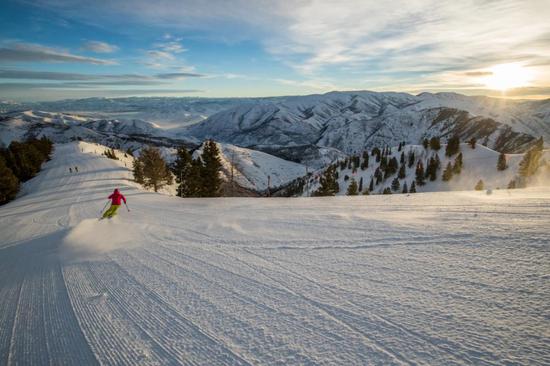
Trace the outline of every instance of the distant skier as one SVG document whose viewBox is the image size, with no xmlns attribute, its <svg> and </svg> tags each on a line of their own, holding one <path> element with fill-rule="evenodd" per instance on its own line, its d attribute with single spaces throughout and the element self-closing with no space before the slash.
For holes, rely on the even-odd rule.
<svg viewBox="0 0 550 366">
<path fill-rule="evenodd" d="M 116 215 L 117 211 L 119 208 L 121 204 L 121 199 L 126 205 L 126 198 L 120 193 L 118 189 L 115 189 L 113 193 L 107 198 L 111 200 L 111 205 L 107 211 L 103 214 L 102 218 L 111 218 Z"/>
<path fill-rule="evenodd" d="M 75 166 L 75 170 L 78 174 L 78 168 L 79 167 Z"/>
</svg>

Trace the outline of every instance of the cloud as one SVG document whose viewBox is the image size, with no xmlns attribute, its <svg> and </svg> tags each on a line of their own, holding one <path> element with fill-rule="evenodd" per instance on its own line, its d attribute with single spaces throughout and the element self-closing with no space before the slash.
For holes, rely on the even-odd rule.
<svg viewBox="0 0 550 366">
<path fill-rule="evenodd" d="M 493 75 L 493 72 L 489 71 L 472 71 L 468 72 L 465 72 L 464 75 L 469 76 L 475 77 L 484 76 L 489 76 Z"/>
<path fill-rule="evenodd" d="M 0 62 L 6 63 L 11 62 L 55 62 L 78 63 L 83 63 L 99 65 L 112 65 L 117 63 L 115 61 L 81 56 L 35 44 L 21 43 L 14 43 L 8 46 L 0 48 Z"/>
<path fill-rule="evenodd" d="M 89 51 L 91 51 L 97 53 L 112 53 L 118 50 L 118 47 L 114 45 L 109 44 L 105 42 L 97 41 L 87 41 L 82 45 L 82 49 Z"/>
<path fill-rule="evenodd" d="M 126 82 L 126 83 L 143 81 L 158 82 L 161 80 L 178 80 L 186 78 L 201 77 L 205 76 L 201 74 L 185 72 L 161 73 L 151 75 L 131 74 L 95 74 L 73 73 L 54 72 L 11 69 L 0 69 L 0 79 L 12 79 L 66 81 L 77 80 L 83 81 L 104 80 L 112 80 L 113 86 L 118 82 Z"/>
</svg>

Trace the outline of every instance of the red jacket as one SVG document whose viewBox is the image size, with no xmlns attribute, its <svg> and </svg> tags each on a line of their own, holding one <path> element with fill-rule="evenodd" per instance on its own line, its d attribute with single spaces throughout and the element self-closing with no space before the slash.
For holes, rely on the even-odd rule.
<svg viewBox="0 0 550 366">
<path fill-rule="evenodd" d="M 113 194 L 112 194 L 107 198 L 112 200 L 112 205 L 121 205 L 121 199 L 123 200 L 126 205 L 126 200 L 124 196 L 117 190 L 119 189 L 115 189 Z"/>
</svg>

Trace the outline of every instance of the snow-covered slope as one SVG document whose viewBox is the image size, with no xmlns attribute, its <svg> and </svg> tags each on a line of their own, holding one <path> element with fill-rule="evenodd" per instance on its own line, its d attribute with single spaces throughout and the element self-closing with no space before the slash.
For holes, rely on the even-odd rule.
<svg viewBox="0 0 550 366">
<path fill-rule="evenodd" d="M 441 167 L 437 174 L 437 179 L 431 182 L 427 177 L 425 186 L 416 186 L 417 192 L 456 191 L 467 190 L 473 190 L 479 180 L 483 180 L 485 189 L 506 189 L 509 183 L 517 177 L 519 164 L 523 158 L 523 154 L 506 154 L 508 168 L 502 171 L 497 170 L 497 164 L 499 153 L 486 147 L 478 145 L 473 150 L 469 144 L 460 144 L 463 157 L 463 167 L 461 173 L 453 175 L 452 179 L 448 181 L 442 181 L 442 173 L 449 162 L 453 165 L 457 155 L 445 157 L 445 145 L 437 152 L 418 145 L 406 145 L 402 150 L 407 158 L 409 152 L 414 152 L 415 162 L 410 168 L 406 158 L 406 178 L 399 179 L 401 188 L 396 193 L 400 193 L 405 183 L 410 187 L 415 178 L 416 166 L 418 162 L 422 161 L 426 169 L 428 159 L 437 154 L 441 162 Z M 369 167 L 364 170 L 359 169 L 355 172 L 347 167 L 343 169 L 337 168 L 340 191 L 337 195 L 345 195 L 352 178 L 358 183 L 363 180 L 362 191 L 366 190 L 369 186 L 371 179 L 375 181 L 374 174 L 380 164 L 375 161 L 374 156 L 369 156 Z M 319 179 L 325 170 L 318 170 L 308 181 L 307 190 L 304 191 L 304 195 L 309 196 L 319 188 Z M 385 188 L 391 188 L 392 181 L 399 174 L 395 173 L 378 184 L 374 184 L 373 194 L 381 194 Z M 401 152 L 397 151 L 397 148 L 392 148 L 392 154 L 388 155 L 388 159 L 395 158 L 400 161 Z M 550 150 L 543 156 L 550 163 Z M 550 187 L 550 176 L 547 182 L 540 181 Z"/>
<path fill-rule="evenodd" d="M 0 209 L 0 364 L 107 364 L 130 365 L 187 364 L 229 365 L 282 364 L 415 364 L 448 365 L 494 364 L 545 365 L 550 355 L 547 345 L 549 285 L 548 281 L 550 198 L 548 189 L 496 191 L 489 197 L 483 192 L 425 193 L 410 195 L 342 197 L 303 199 L 182 199 L 141 191 L 129 180 L 130 174 L 121 162 L 102 157 L 90 146 L 76 143 L 56 146 L 55 154 L 37 177 L 26 183 L 23 195 Z M 124 209 L 112 220 L 96 221 L 105 199 L 115 186 L 126 195 L 131 212 Z M 68 167 L 79 165 L 79 174 L 68 173 Z"/>
<path fill-rule="evenodd" d="M 240 186 L 257 192 L 264 191 L 268 188 L 268 183 L 270 183 L 270 188 L 277 188 L 295 179 L 306 175 L 306 167 L 300 164 L 285 160 L 279 158 L 262 152 L 239 147 L 228 144 L 217 144 L 221 154 L 222 168 L 225 180 L 230 182 L 232 170 L 234 182 Z M 195 156 L 202 153 L 201 148 L 195 152 Z"/>
<path fill-rule="evenodd" d="M 188 128 L 188 135 L 201 139 L 209 138 L 246 147 L 265 146 L 280 146 L 284 147 L 310 145 L 335 148 L 348 154 L 354 153 L 377 146 L 393 146 L 402 141 L 412 144 L 419 144 L 424 137 L 438 136 L 449 137 L 456 134 L 464 141 L 472 137 L 485 142 L 489 147 L 506 152 L 520 152 L 528 148 L 535 137 L 543 136 L 550 141 L 550 118 L 547 112 L 548 106 L 546 102 L 531 102 L 501 101 L 497 99 L 460 96 L 454 99 L 445 94 L 423 94 L 416 96 L 402 93 L 350 92 L 333 92 L 327 94 L 264 100 L 239 106 L 217 113 L 206 120 Z M 498 102 L 509 107 L 497 109 Z M 514 120 L 507 114 L 513 109 Z M 497 119 L 504 116 L 503 120 Z"/>
</svg>

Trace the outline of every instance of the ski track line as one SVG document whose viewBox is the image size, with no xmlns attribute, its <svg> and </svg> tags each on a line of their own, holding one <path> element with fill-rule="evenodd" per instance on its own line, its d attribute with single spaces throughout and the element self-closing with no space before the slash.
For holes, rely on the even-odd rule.
<svg viewBox="0 0 550 366">
<path fill-rule="evenodd" d="M 235 300 L 262 309 L 258 314 L 258 316 L 268 317 L 279 312 L 275 309 L 260 303 L 250 297 L 229 289 L 219 283 L 209 279 L 196 272 L 191 272 L 185 268 L 153 253 L 149 253 L 149 266 L 138 258 L 134 258 L 143 267 L 149 270 L 149 276 L 155 273 L 162 279 L 162 283 L 166 285 L 170 284 L 177 285 L 181 277 L 173 277 L 165 272 L 159 272 L 150 266 L 157 261 L 163 263 L 163 266 L 171 266 L 178 270 L 178 275 L 192 275 L 198 277 L 199 282 L 202 286 L 207 283 L 212 287 L 218 288 L 225 292 Z M 229 314 L 224 313 L 218 306 L 207 299 L 201 298 L 199 293 L 193 293 L 198 298 L 192 301 L 199 302 L 199 304 L 194 304 L 201 307 L 202 311 L 210 311 L 216 313 L 208 318 L 210 319 L 222 319 L 226 320 L 231 317 L 232 326 L 228 328 L 223 327 L 218 331 L 222 334 L 241 329 L 251 329 L 254 325 L 249 323 L 245 323 Z M 171 296 L 171 292 L 167 291 L 164 295 L 158 294 L 167 302 L 175 306 L 181 305 L 181 301 L 190 301 L 188 300 Z M 276 318 L 279 321 L 284 321 L 288 328 L 295 327 L 305 330 L 306 328 L 283 319 Z M 234 343 L 236 340 L 239 347 L 242 342 L 238 334 L 229 334 L 225 336 L 230 338 Z M 305 355 L 300 355 L 306 363 L 314 364 L 314 361 L 310 359 Z M 257 342 L 259 336 L 255 336 L 246 343 L 249 348 L 251 343 Z M 265 344 L 259 343 L 253 347 L 265 347 Z M 189 277 L 182 276 L 186 278 L 188 283 L 192 283 Z M 211 327 L 218 328 L 217 324 L 210 324 Z M 261 327 L 256 330 L 263 332 Z M 235 327 L 236 323 L 242 327 Z M 267 322 L 266 327 L 271 323 Z M 253 357 L 258 355 L 250 355 Z M 311 329 L 306 330 L 311 332 Z M 275 360 L 270 361 L 275 363 Z"/>
<path fill-rule="evenodd" d="M 234 300 L 245 303 L 243 305 L 252 305 L 258 308 L 262 308 L 263 312 L 259 312 L 258 316 L 264 317 L 271 316 L 267 314 L 279 314 L 280 312 L 266 304 L 260 303 L 246 294 L 250 293 L 244 289 L 244 294 L 228 288 L 220 283 L 209 280 L 205 277 L 197 272 L 190 272 L 185 268 L 180 265 L 165 258 L 160 257 L 158 254 L 150 253 L 153 256 L 157 257 L 157 260 L 162 261 L 166 265 L 172 266 L 178 269 L 181 275 L 191 274 L 200 278 L 201 283 L 204 281 L 211 284 L 211 286 L 218 288 L 228 293 Z M 280 318 L 276 318 L 277 321 L 286 323 L 285 329 L 289 329 L 295 327 L 307 332 L 314 332 L 315 329 L 287 320 L 282 313 Z M 318 333 L 317 335 L 324 338 L 328 341 L 334 343 L 336 335 L 327 338 L 327 335 Z M 261 284 L 248 278 L 244 277 L 246 281 L 263 287 L 267 287 L 267 285 L 262 283 Z M 275 304 L 281 300 L 277 298 L 273 298 L 272 302 Z M 207 302 L 211 307 L 218 308 L 213 303 Z M 270 297 L 267 293 L 263 293 L 263 298 Z M 269 287 L 272 293 L 277 289 Z M 167 273 L 161 273 L 161 276 L 167 276 Z M 312 360 L 309 360 L 308 363 L 316 363 Z M 225 274 L 230 273 L 225 270 L 223 270 Z M 303 358 L 309 358 L 305 355 L 302 355 Z M 267 321 L 266 326 L 271 325 Z M 209 300 L 200 300 L 204 302 Z"/>
<path fill-rule="evenodd" d="M 466 356 L 458 355 L 450 351 L 448 348 L 439 346 L 439 345 L 443 340 L 439 338 L 433 338 L 429 336 L 423 335 L 418 332 L 413 331 L 403 326 L 398 325 L 384 317 L 369 311 L 369 316 L 379 321 L 381 321 L 402 332 L 421 340 L 423 344 L 432 347 L 437 348 L 453 357 L 457 361 L 471 363 L 471 360 Z M 287 268 L 280 264 L 274 262 L 247 250 L 250 254 L 255 255 L 292 274 L 296 277 L 301 278 L 311 283 L 315 286 L 319 287 L 332 294 L 360 312 L 366 310 L 362 306 L 345 297 L 340 296 L 340 294 L 336 293 L 332 286 L 324 285 L 319 282 L 314 281 L 307 277 Z M 355 321 L 360 323 L 362 317 L 356 313 L 329 305 L 324 305 L 333 309 L 333 311 L 340 311 L 349 313 L 352 318 L 355 317 Z M 454 343 L 454 342 L 445 341 L 450 349 L 459 349 L 460 345 Z M 350 291 L 338 288 L 337 287 L 337 290 L 347 293 Z M 361 293 L 356 294 L 363 295 Z M 411 288 L 417 290 L 419 289 Z"/>
<path fill-rule="evenodd" d="M 158 358 L 157 354 L 151 349 L 149 344 L 142 342 L 139 332 L 129 324 L 122 321 L 123 316 L 109 303 L 105 293 L 87 266 L 83 264 L 84 268 L 67 268 L 64 275 L 68 283 L 69 293 L 77 315 L 83 327 L 83 331 L 99 363 L 108 365 L 115 364 L 120 365 L 149 364 L 161 364 L 162 360 Z"/>
<path fill-rule="evenodd" d="M 227 277 L 228 274 L 239 278 L 241 282 L 243 281 L 250 282 L 257 287 L 269 289 L 269 292 L 263 294 L 263 298 L 266 298 L 268 293 L 277 293 L 281 293 L 281 299 L 274 298 L 274 303 L 279 303 L 283 299 L 287 299 L 289 295 L 292 296 L 288 291 L 282 289 L 268 284 L 259 282 L 255 280 L 241 275 L 211 264 L 207 264 L 208 267 L 214 268 L 215 271 L 219 271 L 221 276 Z M 332 341 L 328 344 L 333 347 L 336 338 L 342 340 L 341 336 L 336 334 L 332 334 L 332 338 L 327 338 L 325 334 L 318 335 L 323 338 L 331 340 Z M 356 349 L 348 351 L 354 355 L 359 357 L 366 356 L 365 350 L 361 351 Z M 303 311 L 303 306 L 307 304 L 307 305 L 311 306 L 312 305 L 305 302 L 298 307 L 298 305 L 292 305 L 298 312 Z M 307 329 L 309 335 L 309 332 L 316 331 L 309 327 L 305 328 L 302 326 L 298 326 L 299 329 Z M 198 259 L 191 259 L 203 265 L 205 262 Z M 375 352 L 371 355 L 379 357 L 380 353 Z M 280 347 L 287 347 L 289 346 L 286 342 Z M 285 327 L 284 330 L 288 332 L 288 328 Z M 314 363 L 318 363 L 320 361 L 311 361 Z M 340 361 L 343 355 L 344 354 L 340 354 Z M 271 327 L 273 327 L 273 324 L 267 324 Z M 293 296 L 297 299 L 301 299 L 299 297 Z M 168 248 L 166 249 L 170 251 L 174 251 Z M 317 323 L 314 327 L 318 328 Z M 366 346 L 363 342 L 362 347 Z M 315 354 L 319 354 L 323 352 L 318 352 Z M 374 350 L 370 349 L 371 353 Z M 294 323 L 293 326 L 297 326 Z M 365 362 L 364 358 L 362 362 Z M 213 273 L 208 273 L 211 275 Z M 275 319 L 278 321 L 280 319 Z M 177 254 L 177 252 L 173 252 Z M 179 254 L 180 256 L 183 254 Z M 285 304 L 288 306 L 289 304 Z M 176 264 L 173 265 L 177 266 Z M 348 341 L 349 344 L 349 338 Z"/>
<path fill-rule="evenodd" d="M 166 328 L 166 325 L 170 324 L 169 330 L 174 332 L 174 336 L 178 336 L 178 330 L 190 329 L 183 332 L 188 334 L 190 330 L 196 333 L 204 339 L 208 340 L 209 343 L 220 349 L 215 349 L 205 350 L 204 354 L 209 356 L 209 360 L 214 355 L 220 355 L 220 351 L 226 353 L 233 358 L 232 365 L 236 360 L 239 364 L 250 365 L 249 363 L 223 345 L 224 344 L 212 336 L 206 333 L 197 326 L 181 315 L 165 302 L 155 293 L 147 289 L 117 263 L 111 260 L 109 263 L 116 267 L 115 271 L 129 279 L 128 284 L 132 283 L 132 287 L 139 287 L 139 291 L 135 290 L 138 294 L 143 294 L 147 293 L 150 296 L 144 296 L 136 297 L 128 293 L 129 299 L 133 299 L 141 301 L 146 299 L 155 305 L 144 307 L 151 309 L 151 315 L 155 314 L 156 319 L 151 324 L 153 329 L 155 329 L 154 322 L 161 324 L 161 320 L 163 316 L 171 320 L 159 329 Z M 147 323 L 148 318 L 141 318 L 139 312 L 133 321 Z M 124 299 L 120 298 L 121 304 L 124 304 Z M 172 349 L 172 353 L 179 350 Z M 119 289 L 116 294 L 122 293 Z M 108 284 L 104 282 L 108 289 Z M 199 349 L 203 347 L 199 345 Z M 137 303 L 134 300 L 134 305 Z M 194 336 L 189 339 L 194 339 Z"/>
<path fill-rule="evenodd" d="M 383 354 L 387 356 L 397 364 L 413 365 L 414 363 L 408 361 L 401 356 L 387 349 L 386 349 L 375 341 L 371 339 L 364 333 L 358 330 L 353 326 L 343 321 L 326 310 L 325 308 L 315 301 L 295 292 L 279 281 L 270 276 L 267 275 L 261 271 L 263 275 L 270 279 L 277 284 L 289 294 L 295 297 L 303 300 L 324 313 L 335 322 L 353 331 L 371 343 L 366 343 L 365 345 L 372 348 L 373 350 L 377 350 L 379 354 Z M 202 262 L 205 265 L 217 268 L 223 271 L 231 273 L 242 278 L 242 275 L 237 274 L 212 264 L 196 258 L 190 257 L 196 261 Z M 179 252 L 180 255 L 189 256 L 183 254 Z"/>
</svg>

